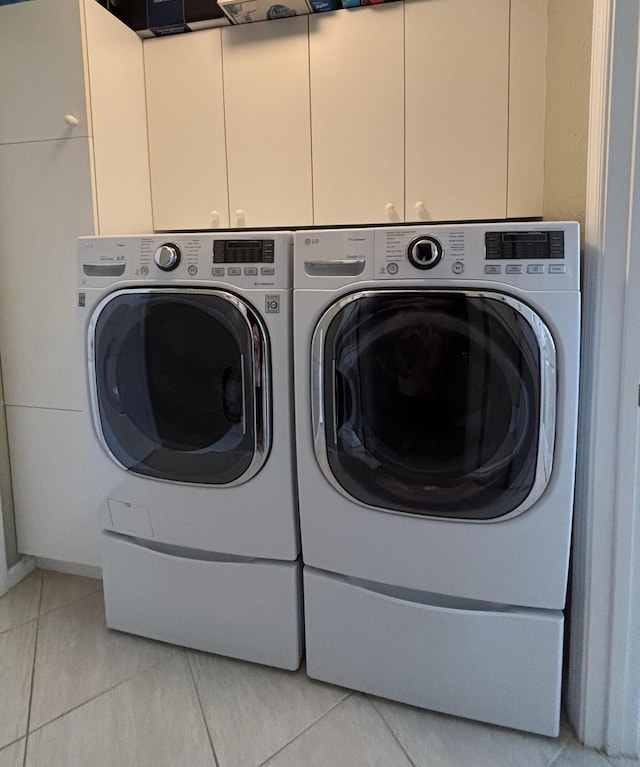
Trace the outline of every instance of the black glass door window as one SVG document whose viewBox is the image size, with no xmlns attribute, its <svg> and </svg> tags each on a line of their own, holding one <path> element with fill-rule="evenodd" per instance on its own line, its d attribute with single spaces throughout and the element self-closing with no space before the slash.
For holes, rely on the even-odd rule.
<svg viewBox="0 0 640 767">
<path fill-rule="evenodd" d="M 249 306 L 224 291 L 175 291 L 161 290 L 122 290 L 106 300 L 93 322 L 92 343 L 92 382 L 98 430 L 114 460 L 133 472 L 167 480 L 205 484 L 229 484 L 254 471 L 267 449 L 266 359 L 267 343 L 263 327 Z"/>
<path fill-rule="evenodd" d="M 336 488 L 367 505 L 407 513 L 459 519 L 491 520 L 513 512 L 529 497 L 539 480 L 537 476 L 543 375 L 539 339 L 529 320 L 513 305 L 487 293 L 416 291 L 368 291 L 348 298 L 337 312 L 329 310 L 322 348 L 316 348 L 321 378 L 318 407 L 324 415 L 323 446 L 319 459 Z"/>
</svg>

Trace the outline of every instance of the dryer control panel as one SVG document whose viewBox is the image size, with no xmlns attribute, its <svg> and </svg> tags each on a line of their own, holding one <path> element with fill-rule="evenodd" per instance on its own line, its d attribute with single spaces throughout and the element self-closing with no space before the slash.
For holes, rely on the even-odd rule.
<svg viewBox="0 0 640 767">
<path fill-rule="evenodd" d="M 375 229 L 375 279 L 396 279 L 447 280 L 457 282 L 493 281 L 528 290 L 577 290 L 579 286 L 579 228 L 577 223 L 555 222 L 510 222 L 502 224 L 472 224 L 455 226 L 443 225 L 429 227 L 383 228 Z"/>
<path fill-rule="evenodd" d="M 448 225 L 415 225 L 297 231 L 295 235 L 294 287 L 331 289 L 367 281 L 417 281 L 424 284 L 484 287 L 508 285 L 528 291 L 579 290 L 580 244 L 578 223 L 572 222 L 501 222 L 495 223 Z"/>
</svg>

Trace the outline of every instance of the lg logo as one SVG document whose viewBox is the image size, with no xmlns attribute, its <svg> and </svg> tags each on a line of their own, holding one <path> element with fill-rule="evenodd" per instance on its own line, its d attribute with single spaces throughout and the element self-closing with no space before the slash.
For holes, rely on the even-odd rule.
<svg viewBox="0 0 640 767">
<path fill-rule="evenodd" d="M 304 241 L 304 244 L 308 246 L 309 245 L 315 245 L 319 243 L 319 238 L 311 238 L 307 237 Z"/>
<path fill-rule="evenodd" d="M 276 293 L 271 295 L 265 295 L 265 313 L 279 313 L 279 303 L 280 297 Z"/>
</svg>

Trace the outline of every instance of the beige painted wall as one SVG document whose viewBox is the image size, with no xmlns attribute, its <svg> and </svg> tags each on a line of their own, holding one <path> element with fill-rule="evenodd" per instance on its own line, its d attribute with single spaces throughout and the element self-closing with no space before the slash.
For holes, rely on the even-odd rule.
<svg viewBox="0 0 640 767">
<path fill-rule="evenodd" d="M 578 220 L 584 226 L 586 196 L 587 150 L 593 0 L 549 0 L 548 18 L 547 89 L 545 140 L 545 172 L 543 209 L 545 218 L 554 219 Z"/>
</svg>

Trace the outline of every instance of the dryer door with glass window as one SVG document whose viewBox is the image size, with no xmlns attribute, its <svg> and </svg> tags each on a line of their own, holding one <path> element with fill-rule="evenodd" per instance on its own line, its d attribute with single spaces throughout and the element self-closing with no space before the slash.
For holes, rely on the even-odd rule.
<svg viewBox="0 0 640 767">
<path fill-rule="evenodd" d="M 269 448 L 269 350 L 265 327 L 253 309 L 239 297 L 221 290 L 130 289 L 118 291 L 106 297 L 95 310 L 89 328 L 89 375 L 95 426 L 104 448 L 119 465 L 134 473 L 175 482 L 220 485 L 239 484 L 254 475 L 266 460 Z"/>
<path fill-rule="evenodd" d="M 525 304 L 498 292 L 416 290 L 366 290 L 343 297 L 326 311 L 315 330 L 312 346 L 312 398 L 315 450 L 320 467 L 331 484 L 345 496 L 369 507 L 429 517 L 479 521 L 504 519 L 528 509 L 543 492 L 551 475 L 555 429 L 556 357 L 552 336 L 542 319 Z"/>
</svg>

